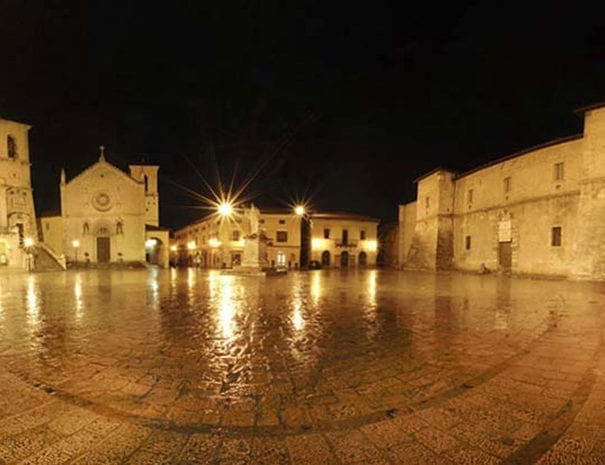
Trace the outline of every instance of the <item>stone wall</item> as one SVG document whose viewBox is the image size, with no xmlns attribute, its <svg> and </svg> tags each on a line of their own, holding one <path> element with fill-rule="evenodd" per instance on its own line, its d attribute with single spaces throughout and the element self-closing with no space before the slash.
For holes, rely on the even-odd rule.
<svg viewBox="0 0 605 465">
<path fill-rule="evenodd" d="M 585 126 L 583 135 L 566 138 L 507 157 L 459 176 L 443 170 L 436 170 L 419 180 L 415 220 L 410 219 L 406 206 L 400 206 L 399 218 L 400 234 L 398 242 L 402 254 L 408 249 L 406 232 L 414 224 L 414 232 L 405 263 L 406 268 L 446 269 L 451 266 L 458 269 L 477 270 L 484 266 L 492 270 L 509 270 L 513 273 L 568 276 L 591 279 L 605 279 L 605 108 L 597 107 L 584 111 Z"/>
</svg>

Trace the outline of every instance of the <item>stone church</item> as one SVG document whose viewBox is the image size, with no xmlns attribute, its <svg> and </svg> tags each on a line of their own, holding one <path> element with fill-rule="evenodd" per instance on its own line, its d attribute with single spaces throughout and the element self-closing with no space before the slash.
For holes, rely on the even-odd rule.
<svg viewBox="0 0 605 465">
<path fill-rule="evenodd" d="M 97 162 L 70 180 L 62 169 L 60 183 L 61 215 L 45 216 L 40 219 L 41 235 L 45 244 L 59 255 L 64 255 L 68 263 L 78 266 L 87 265 L 127 264 L 149 263 L 168 267 L 169 247 L 169 235 L 167 229 L 159 227 L 159 199 L 157 178 L 159 166 L 150 165 L 130 165 L 128 174 L 108 162 L 102 146 L 100 156 Z"/>
<path fill-rule="evenodd" d="M 0 266 L 5 266 L 23 268 L 25 264 L 27 243 L 37 236 L 33 196 L 31 185 L 28 134 L 30 126 L 20 123 L 3 119 L 0 119 Z"/>
</svg>

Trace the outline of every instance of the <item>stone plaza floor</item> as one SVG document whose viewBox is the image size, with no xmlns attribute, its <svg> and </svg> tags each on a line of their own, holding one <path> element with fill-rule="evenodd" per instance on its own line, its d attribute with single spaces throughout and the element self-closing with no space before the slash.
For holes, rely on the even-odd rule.
<svg viewBox="0 0 605 465">
<path fill-rule="evenodd" d="M 603 346 L 605 283 L 569 282 L 458 274 L 425 274 L 381 270 L 296 272 L 277 277 L 241 277 L 194 269 L 152 270 L 73 271 L 32 274 L 0 270 L 0 464 L 333 464 L 605 464 L 605 354 Z"/>
</svg>

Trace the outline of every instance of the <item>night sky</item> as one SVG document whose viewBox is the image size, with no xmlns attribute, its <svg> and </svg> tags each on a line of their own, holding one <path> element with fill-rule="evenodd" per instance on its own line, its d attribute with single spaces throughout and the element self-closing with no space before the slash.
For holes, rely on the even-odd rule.
<svg viewBox="0 0 605 465">
<path fill-rule="evenodd" d="M 124 169 L 129 162 L 159 163 L 162 225 L 178 228 L 204 213 L 182 187 L 207 194 L 198 172 L 212 184 L 235 173 L 237 184 L 258 171 L 246 194 L 260 205 L 280 206 L 298 197 L 309 198 L 315 209 L 346 210 L 394 220 L 398 204 L 415 199 L 414 178 L 440 165 L 462 171 L 528 147 L 581 131 L 581 121 L 571 112 L 578 107 L 605 100 L 605 41 L 602 32 L 603 16 L 567 1 L 563 6 L 482 2 L 404 6 L 404 2 L 369 2 L 177 1 L 169 2 L 0 0 L 0 116 L 32 124 L 30 154 L 37 212 L 59 207 L 58 185 L 60 168 L 65 167 L 70 178 L 98 159 L 98 146 L 104 143 L 108 160 Z"/>
</svg>

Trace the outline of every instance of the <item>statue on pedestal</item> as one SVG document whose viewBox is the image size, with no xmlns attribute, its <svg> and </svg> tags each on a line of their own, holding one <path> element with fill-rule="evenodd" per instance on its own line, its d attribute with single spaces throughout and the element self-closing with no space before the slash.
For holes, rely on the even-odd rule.
<svg viewBox="0 0 605 465">
<path fill-rule="evenodd" d="M 244 245 L 243 258 L 241 264 L 242 268 L 261 270 L 267 266 L 266 251 L 267 241 L 267 237 L 259 228 L 259 220 L 260 212 L 252 203 L 246 215 L 246 216 L 250 226 L 250 233 L 244 237 Z"/>
</svg>

